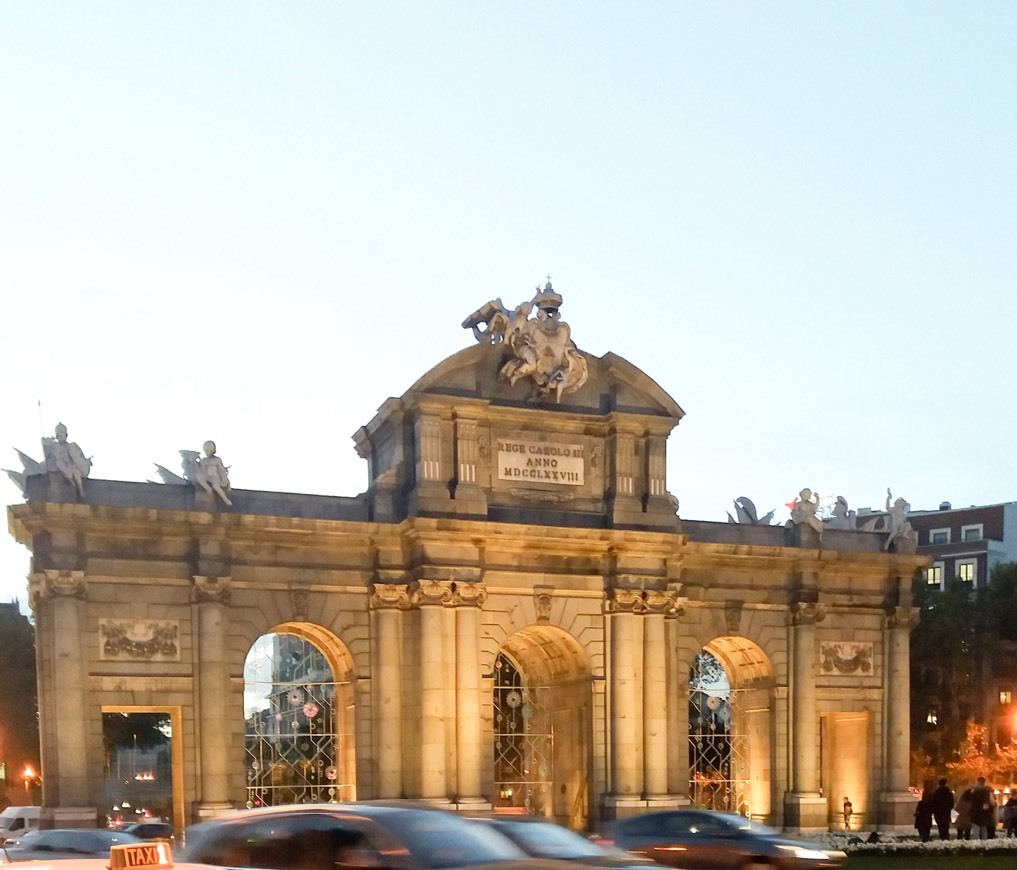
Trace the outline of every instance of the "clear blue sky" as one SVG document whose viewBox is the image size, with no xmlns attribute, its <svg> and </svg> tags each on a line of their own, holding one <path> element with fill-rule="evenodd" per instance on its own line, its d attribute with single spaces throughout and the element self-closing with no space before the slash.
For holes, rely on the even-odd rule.
<svg viewBox="0 0 1017 870">
<path fill-rule="evenodd" d="M 366 468 L 349 439 L 387 397 L 400 395 L 426 370 L 473 341 L 459 322 L 492 296 L 516 305 L 550 272 L 578 346 L 595 355 L 618 352 L 655 378 L 688 412 L 669 445 L 670 485 L 686 518 L 723 520 L 735 496 L 750 496 L 763 512 L 787 502 L 804 486 L 846 496 L 853 507 L 881 505 L 888 485 L 918 508 L 1017 500 L 1014 393 L 1017 260 L 1017 4 L 973 2 L 686 3 L 680 2 L 61 3 L 8 1 L 0 25 L 0 318 L 3 323 L 0 466 L 19 467 L 12 446 L 41 457 L 39 441 L 60 419 L 94 462 L 94 478 L 151 479 L 154 461 L 176 468 L 178 451 L 215 438 L 236 487 L 354 495 L 366 486 Z M 5 536 L 0 546 L 0 600 L 24 595 L 27 553 Z M 21 500 L 5 478 L 4 503 Z"/>
</svg>

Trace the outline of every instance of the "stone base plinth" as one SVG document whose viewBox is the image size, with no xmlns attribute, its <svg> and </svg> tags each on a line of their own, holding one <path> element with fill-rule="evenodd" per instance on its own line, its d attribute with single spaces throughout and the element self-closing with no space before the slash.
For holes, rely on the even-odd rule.
<svg viewBox="0 0 1017 870">
<path fill-rule="evenodd" d="M 492 811 L 492 806 L 490 802 L 481 798 L 461 798 L 452 806 L 456 811 L 463 814 L 478 813 L 486 813 Z"/>
<path fill-rule="evenodd" d="M 784 827 L 786 831 L 797 833 L 818 833 L 827 831 L 829 827 L 828 815 L 829 811 L 827 799 L 817 793 L 802 793 L 790 792 L 785 794 L 784 803 Z"/>
<path fill-rule="evenodd" d="M 674 809 L 691 806 L 691 802 L 687 796 L 683 795 L 662 794 L 660 795 L 647 795 L 642 803 L 646 809 L 651 811 L 655 810 Z"/>
<path fill-rule="evenodd" d="M 641 814 L 648 811 L 670 809 L 690 806 L 690 802 L 687 796 L 662 794 L 636 797 L 608 795 L 603 798 L 602 811 L 602 816 L 605 821 L 619 819 Z"/>
<path fill-rule="evenodd" d="M 55 807 L 43 806 L 40 810 L 40 827 L 45 829 L 62 828 L 96 828 L 98 821 L 98 812 L 95 806 L 59 806 Z"/>
<path fill-rule="evenodd" d="M 908 792 L 885 792 L 880 795 L 879 829 L 890 831 L 914 831 L 914 817 L 917 798 Z"/>
</svg>

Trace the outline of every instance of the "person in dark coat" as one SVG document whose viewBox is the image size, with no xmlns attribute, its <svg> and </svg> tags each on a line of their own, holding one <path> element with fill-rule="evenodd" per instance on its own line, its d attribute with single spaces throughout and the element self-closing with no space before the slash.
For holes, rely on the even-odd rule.
<svg viewBox="0 0 1017 870">
<path fill-rule="evenodd" d="M 933 792 L 931 799 L 931 807 L 934 819 L 938 828 L 940 840 L 948 840 L 951 821 L 951 815 L 955 802 L 954 794 L 947 784 L 946 778 L 940 778 L 937 789 Z"/>
<path fill-rule="evenodd" d="M 972 792 L 972 811 L 971 816 L 972 826 L 978 830 L 978 838 L 983 839 L 995 837 L 995 804 L 992 790 L 986 784 L 985 777 L 978 777 L 976 785 Z"/>
<path fill-rule="evenodd" d="M 924 791 L 915 811 L 915 827 L 918 832 L 922 842 L 928 842 L 931 837 L 931 832 L 933 821 L 933 814 L 931 797 Z"/>
</svg>

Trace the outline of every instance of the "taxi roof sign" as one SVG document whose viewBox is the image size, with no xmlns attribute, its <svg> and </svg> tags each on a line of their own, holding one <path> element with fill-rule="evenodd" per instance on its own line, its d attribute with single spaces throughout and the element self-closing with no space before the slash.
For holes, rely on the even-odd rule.
<svg viewBox="0 0 1017 870">
<path fill-rule="evenodd" d="M 149 868 L 173 868 L 171 848 L 167 841 L 162 840 L 140 843 L 122 844 L 111 846 L 109 870 L 149 870 Z"/>
</svg>

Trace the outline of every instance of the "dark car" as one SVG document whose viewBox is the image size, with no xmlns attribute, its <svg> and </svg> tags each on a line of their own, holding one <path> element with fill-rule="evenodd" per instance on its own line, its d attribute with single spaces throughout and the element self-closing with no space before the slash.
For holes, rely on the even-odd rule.
<svg viewBox="0 0 1017 870">
<path fill-rule="evenodd" d="M 369 867 L 402 870 L 472 867 L 497 864 L 499 868 L 530 870 L 536 865 L 519 847 L 492 829 L 441 809 L 380 803 L 345 803 L 313 805 L 292 805 L 233 812 L 187 828 L 185 835 L 186 845 L 177 855 L 183 861 L 228 867 L 261 868 L 268 870 L 364 870 Z M 545 862 L 546 869 L 568 867 L 554 862 Z"/>
<path fill-rule="evenodd" d="M 28 832 L 17 840 L 5 842 L 3 849 L 10 861 L 48 860 L 88 857 L 108 857 L 112 845 L 142 842 L 139 838 L 127 832 L 98 829 L 49 829 Z"/>
<path fill-rule="evenodd" d="M 755 867 L 778 868 L 785 870 L 815 870 L 840 867 L 845 853 L 823 850 L 815 843 L 787 838 L 780 832 L 739 815 L 690 809 L 649 813 L 612 822 L 605 830 L 604 840 L 637 855 L 644 856 L 662 864 L 694 870 L 702 868 L 735 868 L 742 870 Z"/>
<path fill-rule="evenodd" d="M 600 845 L 581 835 L 544 818 L 511 815 L 474 817 L 478 823 L 489 825 L 512 841 L 531 857 L 571 861 L 599 867 L 644 868 L 655 866 L 653 862 L 610 846 Z"/>
<path fill-rule="evenodd" d="M 173 826 L 169 823 L 158 821 L 148 821 L 129 824 L 120 829 L 143 840 L 158 840 L 162 839 L 171 840 L 173 837 Z"/>
</svg>

